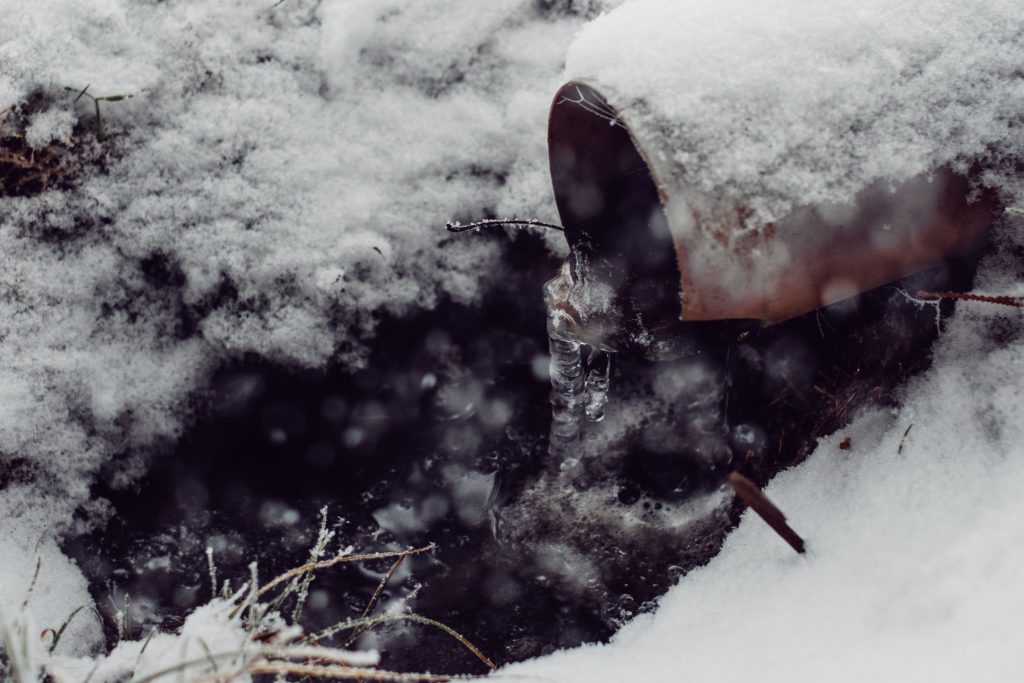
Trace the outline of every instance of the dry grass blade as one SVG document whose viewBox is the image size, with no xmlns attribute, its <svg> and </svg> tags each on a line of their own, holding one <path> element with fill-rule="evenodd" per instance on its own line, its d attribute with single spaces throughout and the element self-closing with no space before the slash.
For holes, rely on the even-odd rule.
<svg viewBox="0 0 1024 683">
<path fill-rule="evenodd" d="M 26 609 L 30 601 L 37 583 L 41 568 L 42 558 L 37 558 L 33 575 L 25 595 L 23 602 L 19 611 L 22 612 Z"/>
<path fill-rule="evenodd" d="M 293 592 L 298 591 L 291 618 L 293 624 L 299 624 L 305 604 L 308 597 L 309 589 L 315 577 L 315 572 L 309 572 L 301 577 L 297 577 L 291 581 L 287 587 L 272 604 L 279 607 L 287 596 Z M 328 544 L 334 536 L 334 532 L 328 530 L 327 525 L 328 506 L 324 506 L 320 511 L 320 525 L 316 541 L 310 551 L 308 562 L 314 562 L 319 560 L 326 550 Z"/>
<path fill-rule="evenodd" d="M 738 496 L 770 526 L 798 553 L 804 553 L 805 545 L 803 540 L 786 522 L 785 516 L 765 495 L 756 484 L 741 474 L 735 471 L 729 474 L 728 480 Z"/>
<path fill-rule="evenodd" d="M 350 622 L 344 622 L 336 627 L 332 627 L 310 637 L 311 642 L 324 638 L 329 637 L 340 630 L 361 626 L 365 632 L 381 624 L 396 621 L 409 621 L 431 626 L 444 632 L 456 640 L 474 655 L 489 668 L 493 670 L 497 668 L 496 664 L 479 649 L 458 632 L 441 622 L 415 614 L 398 614 L 394 615 L 386 615 L 365 619 L 354 620 Z"/>
<path fill-rule="evenodd" d="M 404 560 L 406 556 L 401 556 L 393 563 L 378 585 L 361 616 L 362 620 L 369 617 L 391 579 Z M 350 645 L 371 627 L 369 625 L 365 625 L 356 629 L 350 638 L 345 642 L 344 647 L 348 647 Z"/>
<path fill-rule="evenodd" d="M 371 553 L 357 555 L 341 554 L 329 559 L 305 564 L 283 573 L 272 580 L 255 592 L 254 599 L 258 599 L 277 586 L 297 576 L 310 572 L 331 567 L 343 563 L 367 561 L 379 559 L 390 559 L 400 557 L 405 557 L 433 551 L 437 546 L 432 543 L 424 547 L 399 551 Z M 246 605 L 241 604 L 233 610 L 229 616 L 233 619 Z"/>
<path fill-rule="evenodd" d="M 989 295 L 947 291 L 942 292 L 928 291 L 918 291 L 916 296 L 922 299 L 940 300 L 945 299 L 980 302 L 1001 305 L 1018 308 L 1024 308 L 1024 296 L 994 295 Z"/>
<path fill-rule="evenodd" d="M 356 652 L 316 646 L 307 646 L 297 645 L 280 648 L 269 648 L 262 651 L 269 658 L 287 660 L 315 660 L 319 662 L 331 662 L 351 666 L 376 666 L 379 662 L 379 656 L 376 652 L 370 651 Z"/>
<path fill-rule="evenodd" d="M 903 453 L 904 447 L 907 437 L 914 425 L 912 422 L 906 429 L 903 434 L 897 450 L 897 455 L 901 455 Z"/>
<path fill-rule="evenodd" d="M 386 681 L 416 683 L 447 682 L 453 677 L 430 674 L 417 674 L 390 672 L 343 666 L 321 666 L 297 664 L 281 662 L 253 663 L 245 668 L 209 675 L 196 679 L 191 683 L 214 683 L 218 681 L 229 681 L 242 675 L 256 675 L 293 676 L 316 679 L 369 681 Z"/>
<path fill-rule="evenodd" d="M 101 628 L 103 627 L 103 618 L 94 607 L 82 605 L 73 610 L 58 629 L 54 633 L 54 637 L 49 649 L 50 653 L 54 652 L 62 637 L 69 625 L 80 612 L 87 609 L 94 615 Z"/>
<path fill-rule="evenodd" d="M 210 680 L 217 680 L 222 676 L 234 677 L 246 672 L 248 666 L 271 660 L 313 660 L 321 662 L 334 662 L 357 671 L 368 671 L 360 667 L 377 665 L 378 659 L 376 653 L 350 652 L 328 648 L 305 646 L 277 648 L 262 648 L 243 653 L 237 650 L 215 653 L 211 652 L 205 642 L 200 641 L 204 651 L 204 657 L 186 660 L 131 681 L 131 683 L 148 683 L 168 675 L 187 671 L 190 667 L 208 664 L 214 669 L 215 675 L 210 676 Z M 235 660 L 241 656 L 252 657 L 247 663 L 240 667 L 236 666 L 222 672 L 218 671 L 218 662 Z"/>
<path fill-rule="evenodd" d="M 364 618 L 368 617 L 375 607 L 387 585 L 399 567 L 408 555 L 402 555 L 394 562 L 380 582 L 363 612 L 362 617 Z"/>
<path fill-rule="evenodd" d="M 20 169 L 30 169 L 34 167 L 33 161 L 29 158 L 6 153 L 0 153 L 0 164 L 7 164 Z"/>
</svg>

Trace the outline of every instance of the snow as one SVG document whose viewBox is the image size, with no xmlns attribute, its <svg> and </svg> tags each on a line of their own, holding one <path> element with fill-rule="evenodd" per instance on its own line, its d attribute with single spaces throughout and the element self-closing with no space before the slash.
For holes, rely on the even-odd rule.
<svg viewBox="0 0 1024 683">
<path fill-rule="evenodd" d="M 723 211 L 737 203 L 750 210 L 748 227 L 758 227 L 786 216 L 797 206 L 821 203 L 844 204 L 874 180 L 896 183 L 947 165 L 963 170 L 980 163 L 988 170 L 984 182 L 1019 197 L 1016 165 L 1024 136 L 1018 121 L 1024 104 L 1024 81 L 1020 78 L 1021 12 L 1017 0 L 918 0 L 898 4 L 881 0 L 787 0 L 783 2 L 636 0 L 590 23 L 568 49 L 567 77 L 594 84 L 618 110 L 655 165 L 666 165 L 674 187 L 689 189 L 697 212 Z"/>
<path fill-rule="evenodd" d="M 766 490 L 808 542 L 807 556 L 797 556 L 749 510 L 712 563 L 686 576 L 662 601 L 656 614 L 638 617 L 605 646 L 589 646 L 506 668 L 505 673 L 561 681 L 677 680 L 858 681 L 873 679 L 915 681 L 1014 680 L 1021 675 L 1024 646 L 1024 595 L 1017 580 L 1024 568 L 1024 504 L 1018 492 L 1024 477 L 1024 416 L 1019 409 L 1024 383 L 1024 347 L 1020 346 L 1021 314 L 1016 310 L 981 304 L 961 306 L 935 349 L 935 367 L 908 386 L 899 411 L 872 411 L 824 441 L 807 462 L 776 477 Z M 1008 320 L 1018 332 L 1013 343 L 996 342 L 991 331 Z M 1000 272 L 1007 265 L 989 262 L 987 272 Z M 852 439 L 849 452 L 838 447 L 845 437 Z"/>
<path fill-rule="evenodd" d="M 0 557 L 16 557 L 13 576 L 31 575 L 33 545 L 44 534 L 50 542 L 101 523 L 110 512 L 90 498 L 90 487 L 100 474 L 125 486 L 145 472 L 147 453 L 178 438 L 195 394 L 219 359 L 252 353 L 296 365 L 361 364 L 380 317 L 434 306 L 441 296 L 469 303 L 501 275 L 495 245 L 487 240 L 451 239 L 443 229 L 446 220 L 505 212 L 554 219 L 545 154 L 545 116 L 560 75 L 565 46 L 583 21 L 569 9 L 593 13 L 610 3 L 457 2 L 312 0 L 258 3 L 11 2 L 0 2 L 0 109 L 6 136 L 21 123 L 30 146 L 56 145 L 79 170 L 77 182 L 32 197 L 0 198 L 0 357 L 0 465 L 13 476 L 0 495 Z M 77 571 L 65 560 L 65 583 L 79 585 L 72 601 L 58 591 L 36 595 L 40 628 L 60 623 L 70 606 L 84 600 Z M 106 139 L 98 141 L 92 97 L 121 96 L 129 99 L 99 102 Z M 3 592 L 3 605 L 18 607 L 15 588 Z"/>
<path fill-rule="evenodd" d="M 497 250 L 487 241 L 447 238 L 444 222 L 489 213 L 555 220 L 544 147 L 550 94 L 567 78 L 594 80 L 612 96 L 630 93 L 631 123 L 641 134 L 666 139 L 679 175 L 707 194 L 750 202 L 759 221 L 783 214 L 798 201 L 841 201 L 876 177 L 896 182 L 938 166 L 983 162 L 982 182 L 1018 198 L 1024 82 L 1020 77 L 1022 15 L 1017 0 L 811 2 L 527 0 L 289 0 L 281 2 L 0 1 L 0 111 L 11 104 L 32 147 L 57 145 L 84 163 L 76 182 L 32 197 L 0 198 L 0 465 L 7 476 L 0 500 L 0 607 L 12 616 L 26 599 L 37 629 L 56 628 L 89 597 L 82 574 L 59 550 L 58 539 L 96 527 L 111 513 L 89 490 L 101 474 L 125 486 L 144 474 L 152 448 L 178 439 L 195 393 L 219 360 L 248 352 L 309 367 L 363 363 L 378 320 L 453 299 L 471 304 L 501 274 Z M 908 387 L 898 414 L 873 412 L 824 442 L 807 463 L 778 477 L 767 490 L 810 543 L 807 557 L 796 557 L 749 514 L 712 564 L 687 576 L 651 615 L 634 620 L 611 644 L 565 652 L 507 670 L 566 681 L 652 679 L 862 680 L 870 676 L 914 680 L 1019 679 L 1024 641 L 1024 509 L 1017 490 L 1024 474 L 1020 313 L 982 304 L 962 304 L 942 335 L 933 370 Z M 1020 293 L 1020 221 L 1002 225 L 1003 254 L 984 266 L 979 291 Z M 62 653 L 83 655 L 97 648 L 100 635 L 80 613 L 62 640 Z M 95 680 L 113 680 L 134 666 L 143 645 L 137 642 L 106 658 Z M 199 611 L 185 627 L 226 645 L 238 634 Z M 152 642 L 150 671 L 196 644 L 162 635 Z M 88 85 L 92 96 L 131 95 L 130 99 L 100 103 L 107 139 L 96 140 L 92 99 L 73 96 Z M 452 473 L 452 487 L 468 500 L 480 501 L 490 485 Z M 582 18 L 621 5 L 580 32 Z M 401 525 L 404 510 L 386 510 Z M 28 591 L 41 559 L 37 589 Z"/>
<path fill-rule="evenodd" d="M 375 666 L 380 659 L 375 651 L 353 652 L 326 651 L 322 648 L 297 646 L 287 641 L 298 634 L 297 630 L 283 628 L 269 648 L 253 642 L 240 620 L 229 616 L 233 605 L 228 601 L 216 600 L 195 610 L 186 620 L 177 634 L 156 634 L 141 640 L 123 641 L 106 656 L 96 658 L 82 657 L 62 657 L 48 667 L 57 680 L 93 680 L 100 683 L 165 676 L 170 672 L 186 680 L 197 680 L 221 670 L 239 670 L 232 680 L 252 680 L 240 671 L 253 662 L 262 654 L 290 652 L 294 658 L 344 654 L 346 664 L 355 667 Z"/>
</svg>

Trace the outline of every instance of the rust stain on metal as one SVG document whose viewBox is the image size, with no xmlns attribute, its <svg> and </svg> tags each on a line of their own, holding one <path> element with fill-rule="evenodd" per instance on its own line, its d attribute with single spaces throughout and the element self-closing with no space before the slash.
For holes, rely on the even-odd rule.
<svg viewBox="0 0 1024 683">
<path fill-rule="evenodd" d="M 651 330 L 690 322 L 732 319 L 778 323 L 904 277 L 971 248 L 986 233 L 1000 207 L 992 192 L 977 191 L 968 179 L 947 168 L 938 168 L 895 185 L 881 180 L 865 187 L 846 205 L 805 205 L 779 220 L 751 229 L 752 214 L 745 206 L 726 206 L 686 185 L 672 161 L 673 149 L 662 149 L 671 139 L 630 128 L 630 108 L 618 109 L 592 84 L 570 81 L 556 94 L 549 118 L 549 156 L 556 204 L 570 245 L 606 266 L 602 276 L 618 292 L 624 319 L 642 318 Z"/>
</svg>

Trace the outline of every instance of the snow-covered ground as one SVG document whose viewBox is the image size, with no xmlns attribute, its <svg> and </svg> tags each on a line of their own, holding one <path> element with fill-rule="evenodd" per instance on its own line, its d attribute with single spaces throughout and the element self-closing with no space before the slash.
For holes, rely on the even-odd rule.
<svg viewBox="0 0 1024 683">
<path fill-rule="evenodd" d="M 0 7 L 0 111 L 11 104 L 4 126 L 22 120 L 32 146 L 57 145 L 102 163 L 88 165 L 73 186 L 0 202 L 0 435 L 0 607 L 7 616 L 19 611 L 37 564 L 41 569 L 27 607 L 39 628 L 58 627 L 73 608 L 90 602 L 84 578 L 58 548 L 58 538 L 100 525 L 111 512 L 89 489 L 99 475 L 129 483 L 143 474 L 151 447 L 179 438 L 193 393 L 219 359 L 247 352 L 309 366 L 362 363 L 378 317 L 433 306 L 441 296 L 471 303 L 500 268 L 497 250 L 487 241 L 448 241 L 439 229 L 447 219 L 491 212 L 555 219 L 546 169 L 545 122 L 551 95 L 566 77 L 590 77 L 645 96 L 672 121 L 689 111 L 685 162 L 699 158 L 705 187 L 741 198 L 765 182 L 767 216 L 800 197 L 845 197 L 867 178 L 905 179 L 937 164 L 982 165 L 982 179 L 1011 202 L 1024 195 L 1019 158 L 1024 145 L 1024 16 L 1017 1 L 815 2 L 795 0 L 780 3 L 634 0 L 590 25 L 570 48 L 585 19 L 624 3 L 613 0 L 315 0 L 137 3 L 124 0 L 1 2 Z M 810 543 L 806 557 L 796 557 L 749 514 L 713 563 L 685 577 L 654 614 L 638 618 L 609 645 L 561 653 L 507 670 L 564 680 L 1011 680 L 1024 676 L 1024 501 L 1021 312 L 978 303 L 960 305 L 937 345 L 934 368 L 908 386 L 899 411 L 867 414 L 767 489 Z M 999 225 L 1000 250 L 982 265 L 978 291 L 1024 294 L 1020 218 Z M 61 641 L 64 653 L 86 653 L 99 645 L 100 632 L 79 618 Z M 91 101 L 73 95 L 87 86 L 93 96 L 130 95 L 128 100 L 101 103 L 108 139 L 94 140 Z M 668 82 L 674 97 L 648 89 Z"/>
<path fill-rule="evenodd" d="M 6 131 L 22 116 L 33 144 L 61 143 L 107 161 L 106 173 L 89 166 L 76 187 L 25 198 L 4 198 L 0 207 L 0 358 L 0 453 L 9 476 L 0 499 L 0 605 L 19 605 L 40 554 L 47 591 L 33 595 L 37 624 L 59 624 L 71 606 L 89 602 L 82 579 L 59 553 L 55 539 L 100 523 L 111 513 L 102 501 L 90 500 L 90 486 L 100 472 L 128 483 L 140 477 L 151 446 L 177 438 L 193 392 L 219 358 L 249 352 L 314 367 L 333 361 L 358 365 L 379 315 L 432 307 L 440 295 L 470 302 L 499 269 L 495 247 L 478 240 L 451 240 L 443 230 L 445 221 L 489 211 L 554 218 L 546 172 L 545 122 L 551 94 L 558 86 L 565 46 L 584 20 L 569 10 L 594 11 L 601 3 L 557 3 L 539 7 L 527 0 L 423 2 L 332 1 L 145 3 L 113 1 L 0 3 L 0 110 L 8 107 Z M 107 141 L 94 141 L 91 100 L 74 98 L 87 85 L 92 96 L 131 95 L 131 99 L 101 103 Z M 84 122 L 72 139 L 75 114 Z M 83 636 L 96 630 L 74 623 Z"/>
<path fill-rule="evenodd" d="M 608 645 L 589 646 L 511 667 L 506 671 L 566 683 L 634 680 L 677 681 L 1012 681 L 1024 676 L 1024 500 L 1019 493 L 1024 480 L 1024 356 L 1021 311 L 984 304 L 964 305 L 958 310 L 935 350 L 935 367 L 908 386 L 900 410 L 871 412 L 822 443 L 807 462 L 776 477 L 766 490 L 808 542 L 807 555 L 798 556 L 749 510 L 712 563 L 687 575 L 661 602 L 658 611 L 630 622 Z M 1022 272 L 1020 263 L 988 263 L 979 289 L 1024 293 L 1024 288 L 995 273 Z M 852 449 L 841 450 L 838 443 L 850 436 Z M 1014 329 L 1011 339 L 992 331 Z"/>
</svg>

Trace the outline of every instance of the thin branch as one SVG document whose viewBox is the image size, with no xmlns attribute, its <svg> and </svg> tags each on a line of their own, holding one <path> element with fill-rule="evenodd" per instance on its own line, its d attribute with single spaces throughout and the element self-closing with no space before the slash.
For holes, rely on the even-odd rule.
<svg viewBox="0 0 1024 683">
<path fill-rule="evenodd" d="M 904 449 L 905 442 L 907 437 L 914 425 L 912 422 L 906 429 L 902 436 L 901 440 L 898 447 L 897 455 L 901 455 Z"/>
<path fill-rule="evenodd" d="M 805 553 L 805 545 L 803 540 L 786 522 L 785 516 L 767 497 L 756 484 L 736 471 L 729 473 L 728 480 L 738 496 L 752 509 L 798 553 Z"/>
<path fill-rule="evenodd" d="M 292 569 L 276 577 L 256 592 L 253 599 L 257 599 L 273 588 L 280 584 L 304 573 L 326 568 L 343 563 L 367 561 L 371 560 L 396 558 L 402 556 L 416 555 L 432 551 L 437 547 L 432 543 L 424 547 L 399 551 L 382 552 L 359 555 L 341 554 L 333 558 L 316 562 L 311 562 Z M 240 603 L 230 614 L 228 618 L 234 618 L 245 605 Z"/>
<path fill-rule="evenodd" d="M 409 621 L 431 626 L 443 631 L 456 640 L 492 670 L 497 668 L 496 664 L 479 649 L 459 633 L 441 622 L 415 614 L 398 614 L 394 615 L 384 615 L 367 619 L 352 620 L 338 625 L 343 628 L 366 625 L 365 632 L 381 624 L 396 621 Z M 316 641 L 326 636 L 335 626 L 311 637 L 310 640 Z"/>
<path fill-rule="evenodd" d="M 934 291 L 922 291 L 917 291 L 917 297 L 928 300 L 936 300 L 947 299 L 982 302 L 1007 306 L 1018 308 L 1024 308 L 1024 296 L 990 295 L 945 291 L 938 292 Z"/>
<path fill-rule="evenodd" d="M 82 605 L 73 610 L 58 629 L 54 633 L 54 638 L 48 652 L 53 653 L 69 625 L 80 612 L 88 606 Z M 104 626 L 103 618 L 94 607 L 88 607 L 89 611 L 94 614 L 101 628 Z"/>
<path fill-rule="evenodd" d="M 378 585 L 361 616 L 362 619 L 367 619 L 370 615 L 380 598 L 384 590 L 397 570 L 404 560 L 406 556 L 403 555 L 395 560 Z M 347 648 L 350 645 L 369 629 L 370 625 L 364 625 L 363 627 L 357 628 L 343 646 Z"/>
<path fill-rule="evenodd" d="M 300 578 L 296 577 L 282 593 L 282 596 L 298 589 L 296 600 L 291 619 L 293 624 L 298 624 L 307 599 L 310 586 L 315 577 L 315 572 L 308 572 Z M 320 559 L 323 555 L 329 542 L 334 537 L 334 532 L 327 529 L 327 521 L 328 507 L 324 506 L 320 511 L 321 520 L 317 538 L 310 552 L 309 562 L 314 562 Z"/>
<path fill-rule="evenodd" d="M 331 662 L 343 665 L 355 671 L 370 671 L 360 667 L 375 666 L 379 660 L 375 654 L 360 652 L 347 652 L 334 649 L 307 646 L 307 647 L 262 648 L 250 653 L 253 658 L 243 666 L 251 666 L 263 660 L 316 660 L 322 662 Z M 218 661 L 228 660 L 246 654 L 236 651 L 212 653 L 203 641 L 199 639 L 205 651 L 204 657 L 183 661 L 137 679 L 133 679 L 130 683 L 147 683 L 170 674 L 184 671 L 191 667 L 209 663 L 218 674 L 202 680 L 219 680 L 223 677 L 232 678 L 246 671 L 244 667 L 240 670 L 219 672 Z"/>
<path fill-rule="evenodd" d="M 496 227 L 508 225 L 512 226 L 533 227 L 541 227 L 560 231 L 564 231 L 564 227 L 557 225 L 548 223 L 533 219 L 486 219 L 471 223 L 463 224 L 457 221 L 448 222 L 445 227 L 449 232 L 456 233 L 460 233 L 481 228 Z"/>
</svg>

